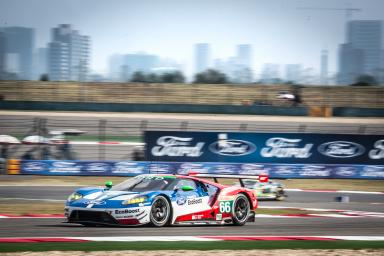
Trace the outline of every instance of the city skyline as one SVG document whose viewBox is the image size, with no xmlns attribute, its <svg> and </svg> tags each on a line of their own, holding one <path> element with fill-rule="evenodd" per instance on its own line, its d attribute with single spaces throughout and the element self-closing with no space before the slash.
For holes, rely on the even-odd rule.
<svg viewBox="0 0 384 256">
<path fill-rule="evenodd" d="M 331 75 L 337 71 L 337 49 L 339 44 L 345 41 L 345 12 L 339 11 L 303 10 L 298 8 L 309 7 L 328 7 L 343 8 L 348 7 L 344 1 L 319 1 L 285 0 L 256 1 L 245 0 L 203 1 L 183 2 L 172 0 L 119 1 L 85 0 L 80 2 L 71 0 L 65 1 L 47 0 L 0 0 L 0 17 L 1 26 L 22 26 L 36 28 L 36 47 L 45 47 L 49 40 L 49 29 L 59 24 L 72 24 L 78 29 L 92 38 L 90 66 L 92 72 L 108 74 L 108 60 L 111 55 L 144 52 L 174 59 L 183 66 L 183 70 L 188 76 L 193 73 L 194 66 L 193 45 L 200 42 L 210 44 L 212 49 L 212 58 L 228 58 L 236 55 L 234 45 L 251 44 L 253 50 L 252 67 L 256 76 L 260 75 L 264 63 L 277 63 L 281 65 L 296 63 L 308 68 L 313 68 L 318 74 L 320 70 L 320 50 L 328 50 L 328 70 Z M 381 11 L 384 7 L 384 1 L 375 1 L 349 0 L 350 7 L 362 8 L 361 12 L 353 14 L 353 19 L 384 19 L 384 15 Z"/>
</svg>

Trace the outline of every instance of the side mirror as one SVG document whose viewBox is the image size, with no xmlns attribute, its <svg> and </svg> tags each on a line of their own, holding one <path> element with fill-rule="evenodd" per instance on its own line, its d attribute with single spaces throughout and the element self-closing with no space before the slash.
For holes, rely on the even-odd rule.
<svg viewBox="0 0 384 256">
<path fill-rule="evenodd" d="M 113 185 L 112 181 L 106 181 L 105 184 L 105 186 L 107 190 L 111 189 Z"/>
<path fill-rule="evenodd" d="M 182 191 L 186 191 L 185 192 L 194 190 L 194 188 L 190 186 L 182 186 L 181 189 Z"/>
</svg>

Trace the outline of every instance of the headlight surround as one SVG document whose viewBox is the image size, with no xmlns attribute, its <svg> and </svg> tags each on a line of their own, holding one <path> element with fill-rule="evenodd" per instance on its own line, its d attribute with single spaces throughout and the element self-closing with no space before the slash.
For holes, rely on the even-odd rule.
<svg viewBox="0 0 384 256">
<path fill-rule="evenodd" d="M 136 204 L 143 203 L 149 199 L 145 196 L 136 196 L 138 197 L 134 197 L 130 199 L 126 200 L 122 202 L 123 205 L 127 205 Z"/>
<path fill-rule="evenodd" d="M 83 195 L 77 192 L 72 193 L 68 198 L 67 201 L 70 202 L 76 201 L 82 198 L 83 196 Z"/>
</svg>

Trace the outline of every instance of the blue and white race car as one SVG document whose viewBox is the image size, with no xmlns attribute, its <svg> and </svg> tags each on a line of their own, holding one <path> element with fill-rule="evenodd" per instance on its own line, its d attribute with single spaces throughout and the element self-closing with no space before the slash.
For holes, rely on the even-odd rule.
<svg viewBox="0 0 384 256">
<path fill-rule="evenodd" d="M 181 224 L 223 224 L 244 225 L 252 216 L 257 207 L 256 193 L 250 189 L 236 186 L 227 186 L 192 176 L 147 174 L 131 178 L 115 186 L 106 183 L 107 188 L 98 187 L 80 188 L 70 195 L 65 206 L 65 215 L 68 223 L 79 223 L 86 226 L 103 225 L 138 225 L 151 224 L 155 226 L 161 226 Z"/>
</svg>

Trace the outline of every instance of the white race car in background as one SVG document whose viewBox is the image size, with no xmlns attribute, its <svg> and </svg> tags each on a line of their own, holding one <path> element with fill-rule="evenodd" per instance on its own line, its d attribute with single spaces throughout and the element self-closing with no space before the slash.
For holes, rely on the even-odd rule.
<svg viewBox="0 0 384 256">
<path fill-rule="evenodd" d="M 284 190 L 284 185 L 278 182 L 272 181 L 271 180 L 267 182 L 261 182 L 257 180 L 249 179 L 245 179 L 242 181 L 245 187 L 251 189 L 257 192 L 257 198 L 260 199 L 267 199 L 276 200 L 280 201 L 285 199 L 286 196 Z M 241 184 L 240 183 L 236 183 L 236 185 L 240 186 Z"/>
</svg>

